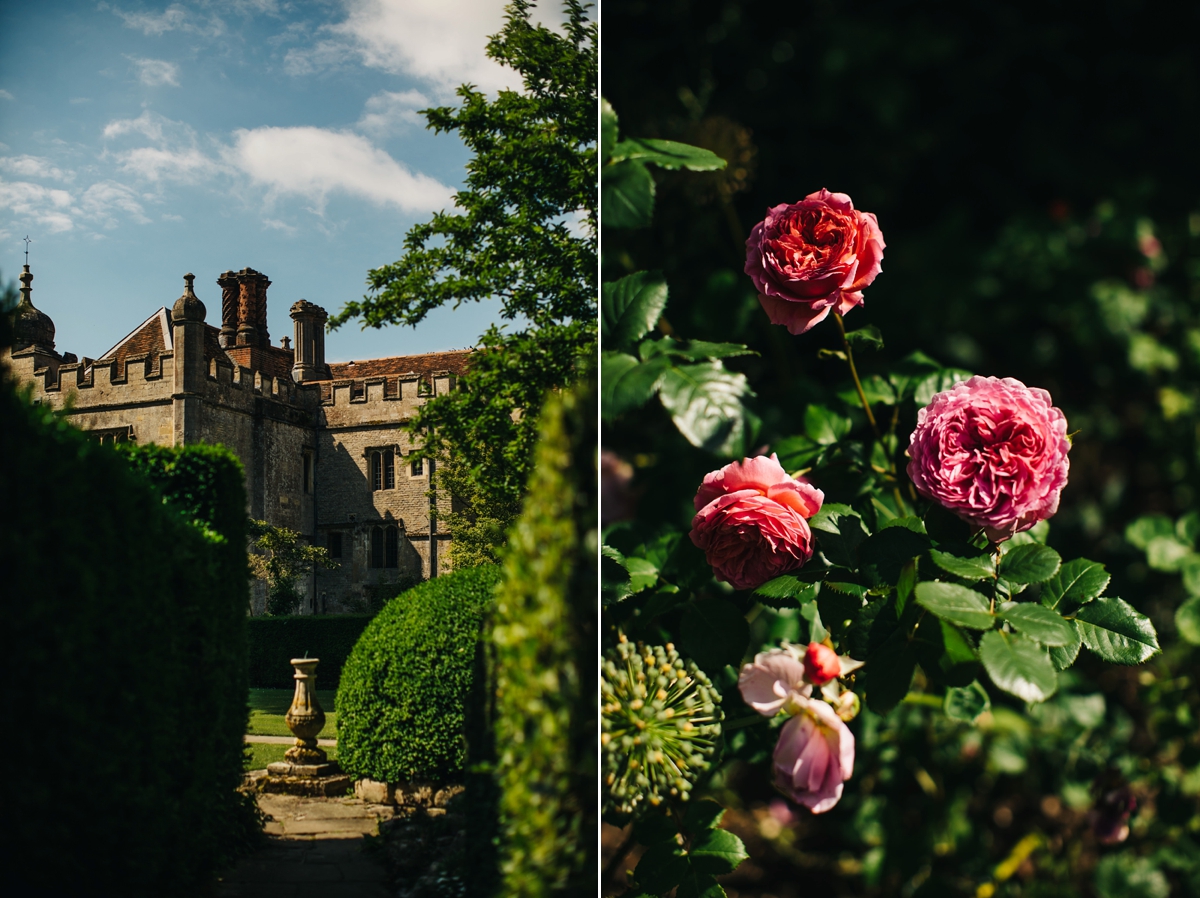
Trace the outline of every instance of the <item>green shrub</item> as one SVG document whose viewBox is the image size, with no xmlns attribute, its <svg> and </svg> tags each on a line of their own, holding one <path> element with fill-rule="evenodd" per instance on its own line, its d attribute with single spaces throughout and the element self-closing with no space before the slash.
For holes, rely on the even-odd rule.
<svg viewBox="0 0 1200 898">
<path fill-rule="evenodd" d="M 464 764 L 463 709 L 473 679 L 473 660 L 483 611 L 501 574 L 497 566 L 484 566 L 458 571 L 423 583 L 392 600 L 365 629 L 342 669 L 337 698 L 339 763 L 352 776 L 390 782 L 419 779 L 439 780 L 460 775 Z"/>
<path fill-rule="evenodd" d="M 597 541 L 595 391 L 591 386 L 550 401 L 542 416 L 535 469 L 521 516 L 509 538 L 502 582 L 485 632 L 491 655 L 490 690 L 475 695 L 488 704 L 477 714 L 492 726 L 491 740 L 481 726 L 473 726 L 472 764 L 495 762 L 495 779 L 474 775 L 468 782 L 474 809 L 468 841 L 476 858 L 469 890 L 478 895 L 497 894 L 494 861 L 489 855 L 489 825 L 498 821 L 500 895 L 544 896 L 596 893 L 596 738 L 597 664 L 596 653 Z M 494 799 L 499 808 L 486 807 Z"/>
<path fill-rule="evenodd" d="M 235 457 L 221 449 L 144 450 L 130 460 L 96 443 L 45 408 L 28 405 L 5 383 L 0 385 L 0 562 L 8 597 L 4 671 L 13 699 L 8 761 L 23 776 L 7 797 L 7 813 L 21 824 L 4 840 L 0 861 L 9 882 L 30 882 L 47 893 L 189 894 L 202 891 L 258 828 L 255 812 L 236 791 L 242 773 L 242 741 L 247 713 L 244 646 L 248 583 L 246 576 L 243 473 Z"/>
<path fill-rule="evenodd" d="M 369 614 L 349 615 L 304 615 L 249 618 L 247 622 L 249 638 L 249 685 L 254 688 L 273 688 L 290 689 L 294 687 L 293 669 L 289 659 L 299 657 L 313 657 L 322 660 L 317 672 L 319 686 L 323 689 L 337 689 L 343 667 L 352 650 L 373 616 Z"/>
</svg>

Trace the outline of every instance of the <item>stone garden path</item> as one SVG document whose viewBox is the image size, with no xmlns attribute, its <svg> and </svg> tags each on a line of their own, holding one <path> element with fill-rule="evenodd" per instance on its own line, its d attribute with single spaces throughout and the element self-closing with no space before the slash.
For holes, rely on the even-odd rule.
<svg viewBox="0 0 1200 898">
<path fill-rule="evenodd" d="M 220 879 L 215 895 L 220 898 L 388 898 L 387 878 L 383 866 L 364 850 L 363 835 L 375 834 L 380 820 L 392 818 L 393 810 L 389 805 L 368 804 L 354 798 L 310 798 L 279 794 L 258 794 L 260 808 L 270 816 L 265 829 L 270 841 L 265 847 L 247 857 Z"/>
</svg>

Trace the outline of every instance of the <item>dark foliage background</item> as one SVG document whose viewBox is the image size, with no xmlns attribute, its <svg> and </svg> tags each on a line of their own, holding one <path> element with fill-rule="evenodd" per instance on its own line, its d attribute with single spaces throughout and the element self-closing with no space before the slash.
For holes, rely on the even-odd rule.
<svg viewBox="0 0 1200 898">
<path fill-rule="evenodd" d="M 336 689 L 340 681 L 342 668 L 363 631 L 373 618 L 373 614 L 351 614 L 347 615 L 297 615 L 247 618 L 249 669 L 249 685 L 255 688 L 293 689 L 295 684 L 290 658 L 305 657 L 319 658 L 318 681 L 323 689 Z"/>
<path fill-rule="evenodd" d="M 761 766 L 734 771 L 722 786 L 762 845 L 748 844 L 760 872 L 729 881 L 730 894 L 792 894 L 797 866 L 841 894 L 970 894 L 983 881 L 998 894 L 1167 894 L 1199 891 L 1196 650 L 1176 636 L 1173 613 L 1185 597 L 1178 575 L 1156 570 L 1124 535 L 1127 525 L 1148 513 L 1179 519 L 1200 500 L 1200 174 L 1195 159 L 1200 136 L 1200 10 L 1157 3 L 801 3 L 611 0 L 605 6 L 602 93 L 618 111 L 622 135 L 674 139 L 713 149 L 730 162 L 723 173 L 655 173 L 658 189 L 652 229 L 605 232 L 603 281 L 641 269 L 663 269 L 672 294 L 660 330 L 695 339 L 745 342 L 761 354 L 725 362 L 750 377 L 762 426 L 745 447 L 753 451 L 801 430 L 802 410 L 850 386 L 842 363 L 816 356 L 838 342 L 831 324 L 797 338 L 768 323 L 742 270 L 745 236 L 768 207 L 825 187 L 852 195 L 857 208 L 877 213 L 887 244 L 882 273 L 846 326 L 878 325 L 887 346 L 858 360 L 867 375 L 918 349 L 973 373 L 1014 377 L 1049 390 L 1076 432 L 1070 480 L 1048 541 L 1063 553 L 1101 560 L 1113 575 L 1112 590 L 1151 616 L 1168 650 L 1139 671 L 1081 663 L 1079 680 L 1032 727 L 1001 716 L 986 734 L 952 725 L 921 708 L 900 708 L 884 725 L 867 713 L 861 721 L 857 792 L 824 819 L 763 823 L 771 793 Z M 680 441 L 664 411 L 653 403 L 603 432 L 603 443 L 631 462 L 639 520 L 686 527 L 697 482 L 720 462 Z M 1110 766 L 1135 782 L 1140 804 L 1129 843 L 1106 849 L 1088 834 L 1089 787 Z M 1068 696 L 1103 695 L 1102 719 L 1071 714 Z M 1034 832 L 1043 847 L 1020 854 L 1021 839 Z"/>
</svg>

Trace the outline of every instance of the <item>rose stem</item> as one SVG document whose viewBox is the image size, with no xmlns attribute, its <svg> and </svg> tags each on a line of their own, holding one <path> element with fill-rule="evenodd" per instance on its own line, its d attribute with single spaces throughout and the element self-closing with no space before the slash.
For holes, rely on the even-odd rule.
<svg viewBox="0 0 1200 898">
<path fill-rule="evenodd" d="M 882 437 L 877 423 L 864 391 L 854 363 L 852 350 L 847 337 L 842 317 L 839 312 L 834 311 L 833 316 L 842 339 L 845 355 L 858 396 L 877 441 L 882 443 Z M 896 482 L 897 476 L 894 460 L 888 455 L 888 465 L 894 482 L 893 491 L 893 496 L 897 504 L 897 510 L 903 516 L 907 510 Z"/>
</svg>

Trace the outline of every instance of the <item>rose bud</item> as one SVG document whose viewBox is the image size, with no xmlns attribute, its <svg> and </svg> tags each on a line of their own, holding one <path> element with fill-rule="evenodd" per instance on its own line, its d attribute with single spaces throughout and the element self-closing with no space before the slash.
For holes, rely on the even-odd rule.
<svg viewBox="0 0 1200 898">
<path fill-rule="evenodd" d="M 847 727 L 827 702 L 802 698 L 799 712 L 782 727 L 774 755 L 775 783 L 777 788 L 794 801 L 807 807 L 814 813 L 822 813 L 834 807 L 841 797 L 844 783 L 852 775 L 855 751 L 855 739 Z"/>
<path fill-rule="evenodd" d="M 862 291 L 879 274 L 885 245 L 875 214 L 856 211 L 849 196 L 822 189 L 793 204 L 781 204 L 769 209 L 764 220 L 754 226 L 747 242 L 747 257 L 744 269 L 758 291 L 760 302 L 773 324 L 785 325 L 792 334 L 805 333 L 835 310 L 842 315 L 864 302 Z"/>
<path fill-rule="evenodd" d="M 807 680 L 815 685 L 821 686 L 830 681 L 838 678 L 841 674 L 841 664 L 835 651 L 822 643 L 809 643 L 804 658 L 804 669 Z"/>
<path fill-rule="evenodd" d="M 706 475 L 694 499 L 695 515 L 689 536 L 694 544 L 703 550 L 718 580 L 728 582 L 737 589 L 753 589 L 773 578 L 803 566 L 813 555 L 813 537 L 806 521 L 819 511 L 825 495 L 809 484 L 789 477 L 774 454 L 769 457 L 747 458 Z"/>
<path fill-rule="evenodd" d="M 1015 379 L 977 376 L 935 396 L 918 414 L 917 425 L 910 438 L 908 473 L 917 490 L 972 525 L 983 529 L 992 542 L 1001 542 L 1056 513 L 1060 494 L 1067 481 L 1069 447 L 1066 419 L 1045 390 L 1027 387 Z"/>
</svg>

